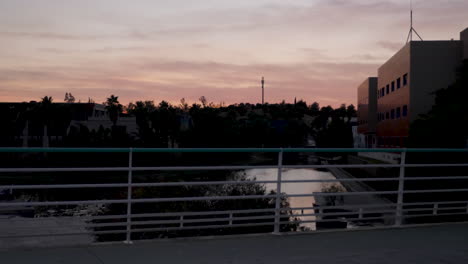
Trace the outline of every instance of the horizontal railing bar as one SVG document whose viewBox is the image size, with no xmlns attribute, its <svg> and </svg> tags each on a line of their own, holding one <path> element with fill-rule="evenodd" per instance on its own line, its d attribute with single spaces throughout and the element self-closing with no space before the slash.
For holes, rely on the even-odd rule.
<svg viewBox="0 0 468 264">
<path fill-rule="evenodd" d="M 38 185 L 4 185 L 0 186 L 0 189 L 54 189 L 63 189 L 84 188 L 109 188 L 124 187 L 128 187 L 128 183 L 110 183 L 108 184 L 50 184 L 44 185 L 46 184 Z"/>
<path fill-rule="evenodd" d="M 255 223 L 239 224 L 216 225 L 194 226 L 175 227 L 153 228 L 144 228 L 132 229 L 132 233 L 151 232 L 161 231 L 182 230 L 204 229 L 221 228 L 245 227 L 254 226 L 270 226 L 274 225 L 274 221 L 270 222 Z"/>
<path fill-rule="evenodd" d="M 467 192 L 468 190 L 467 188 L 463 188 L 465 189 L 442 189 L 424 190 L 407 190 L 402 193 L 406 193 L 409 194 L 426 193 L 434 193 L 451 192 Z"/>
<path fill-rule="evenodd" d="M 433 177 L 405 177 L 405 181 L 410 181 L 427 180 L 451 180 L 464 179 L 468 179 L 468 176 L 435 176 Z"/>
<path fill-rule="evenodd" d="M 468 201 L 437 201 L 435 202 L 419 202 L 407 203 L 403 203 L 403 206 L 407 206 L 422 205 L 429 205 L 440 204 L 438 205 L 445 204 L 468 204 Z"/>
<path fill-rule="evenodd" d="M 420 214 L 409 215 L 407 214 L 403 216 L 406 218 L 425 217 L 432 216 L 432 217 L 443 216 L 460 215 L 468 215 L 467 211 L 462 213 L 448 213 L 428 214 Z"/>
<path fill-rule="evenodd" d="M 290 210 L 294 211 L 303 210 L 309 210 L 330 209 L 334 209 L 357 208 L 355 209 L 364 208 L 372 208 L 391 207 L 395 207 L 398 205 L 395 203 L 391 203 L 387 204 L 373 204 L 369 205 L 365 204 L 349 205 L 325 206 L 307 207 L 293 207 L 282 209 L 280 210 Z M 443 205 L 452 204 L 468 204 L 468 201 L 446 201 L 442 202 L 425 202 L 405 203 L 401 204 L 404 206 L 427 205 L 433 206 L 435 204 Z M 427 207 L 431 209 L 433 208 L 431 207 Z M 446 208 L 444 207 L 439 207 L 442 208 Z"/>
<path fill-rule="evenodd" d="M 262 216 L 235 217 L 215 218 L 192 219 L 188 219 L 162 220 L 140 221 L 134 221 L 130 222 L 132 226 L 142 225 L 165 224 L 189 223 L 195 223 L 218 222 L 227 222 L 231 220 L 234 221 L 258 220 L 267 219 L 274 219 L 275 215 L 273 213 L 272 215 Z"/>
<path fill-rule="evenodd" d="M 312 194 L 285 194 L 282 196 L 289 197 L 304 197 L 323 196 L 351 196 L 366 195 L 385 194 L 398 194 L 398 191 L 372 191 L 368 192 L 336 192 L 332 193 L 324 192 L 315 192 Z"/>
<path fill-rule="evenodd" d="M 309 210 L 328 209 L 343 209 L 348 208 L 352 209 L 354 208 L 358 209 L 361 208 L 372 208 L 391 207 L 395 207 L 398 205 L 395 203 L 391 203 L 389 204 L 372 204 L 368 205 L 364 204 L 350 205 L 344 205 L 330 206 L 326 206 L 306 207 L 299 207 L 287 208 L 287 210 L 297 211 L 298 210 Z"/>
<path fill-rule="evenodd" d="M 277 209 L 273 208 L 269 208 L 267 209 L 255 209 L 239 210 L 217 211 L 209 211 L 195 212 L 165 213 L 160 213 L 138 214 L 133 214 L 132 213 L 131 218 L 142 218 L 155 217 L 186 216 L 211 215 L 235 214 L 256 213 L 270 212 L 273 212 Z M 123 216 L 126 217 L 126 215 Z"/>
<path fill-rule="evenodd" d="M 84 188 L 121 188 L 130 186 L 135 187 L 152 187 L 175 186 L 188 186 L 207 185 L 252 184 L 274 184 L 278 182 L 276 180 L 266 181 L 268 180 L 262 181 L 247 180 L 245 181 L 215 181 L 177 182 L 148 183 L 115 183 L 93 184 L 49 184 L 27 185 L 0 185 L 0 189 L 61 189 Z M 377 178 L 360 178 L 358 179 L 330 179 L 308 180 L 286 180 L 280 181 L 285 184 L 288 183 L 296 183 L 319 182 L 344 182 L 367 181 L 379 181 L 398 180 L 398 178 L 385 178 L 381 179 Z"/>
<path fill-rule="evenodd" d="M 127 200 L 128 199 L 114 200 L 98 200 L 76 201 L 55 201 L 33 202 L 0 202 L 0 207 L 19 206 L 24 206 L 59 205 L 69 205 L 92 204 L 110 204 L 135 203 L 165 202 L 188 201 L 199 201 L 222 200 L 232 200 L 261 199 L 274 198 L 278 195 L 247 195 L 243 196 L 216 196 L 194 197 L 183 197 L 161 198 L 146 198 Z"/>
<path fill-rule="evenodd" d="M 300 223 L 308 223 L 327 222 L 334 222 L 342 220 L 343 221 L 349 222 L 367 220 L 371 220 L 388 219 L 392 219 L 396 217 L 394 214 L 392 215 L 384 215 L 377 217 L 368 217 L 364 219 L 365 218 L 348 218 L 338 219 L 340 218 L 334 219 L 319 219 L 301 220 L 297 220 L 283 221 L 279 223 L 283 224 Z"/>
<path fill-rule="evenodd" d="M 127 167 L 77 167 L 71 168 L 73 167 L 69 167 L 65 168 L 0 168 L 0 173 L 11 173 L 34 172 L 110 172 L 127 171 L 130 169 Z"/>
<path fill-rule="evenodd" d="M 355 215 L 360 213 L 359 210 L 355 210 L 357 211 L 346 212 L 342 212 L 322 213 L 318 213 L 298 214 L 294 214 L 288 215 L 286 216 L 294 217 L 313 216 L 336 216 Z M 384 210 L 382 211 L 362 211 L 363 216 L 364 215 L 367 214 L 380 214 L 391 213 L 395 213 L 395 210 Z M 360 219 L 364 219 L 367 217 L 364 217 Z"/>
<path fill-rule="evenodd" d="M 126 221 L 118 222 L 96 223 L 89 223 L 84 226 L 82 225 L 62 225 L 59 227 L 82 227 L 86 228 L 109 227 L 117 227 L 147 225 L 160 225 L 169 224 L 192 223 L 196 223 L 219 222 L 237 221 L 256 220 L 269 219 L 273 219 L 276 217 L 272 214 L 267 216 L 258 216 L 236 217 L 212 218 L 190 219 L 175 219 L 159 220 L 137 221 Z M 28 228 L 38 228 L 36 227 L 25 227 Z M 51 226 L 45 226 L 48 227 L 53 227 Z"/>
<path fill-rule="evenodd" d="M 147 198 L 133 199 L 129 201 L 125 199 L 115 200 L 97 200 L 75 201 L 53 201 L 31 202 L 0 202 L 0 207 L 21 206 L 44 206 L 71 205 L 94 204 L 109 204 L 136 203 L 167 202 L 190 201 L 200 201 L 223 200 L 235 200 L 258 199 L 268 199 L 278 197 L 274 194 L 272 195 L 256 195 L 234 196 L 215 196 L 193 197 L 179 197 L 157 198 Z M 344 192 L 332 193 L 318 192 L 310 194 L 280 194 L 281 197 L 303 197 L 326 196 L 349 196 L 368 195 L 391 194 L 398 194 L 398 191 L 375 191 L 371 192 Z M 421 190 L 405 191 L 401 193 L 412 194 L 437 192 L 435 193 L 450 192 L 466 192 L 468 189 L 440 189 L 436 190 Z"/>
<path fill-rule="evenodd" d="M 99 172 L 106 171 L 110 172 L 125 171 L 195 171 L 234 170 L 257 169 L 274 169 L 279 167 L 276 165 L 246 165 L 242 166 L 176 166 L 144 167 L 132 167 L 131 169 L 127 167 L 84 167 L 62 168 L 0 168 L 0 173 L 10 173 L 33 172 Z M 283 165 L 282 169 L 312 169 L 345 168 L 398 168 L 402 167 L 409 168 L 443 167 L 468 167 L 468 163 L 460 163 L 458 164 L 356 164 L 348 165 L 344 164 L 324 165 Z M 387 179 L 391 180 L 394 178 L 389 178 Z"/>
<path fill-rule="evenodd" d="M 238 200 L 253 199 L 262 199 L 275 198 L 277 197 L 276 193 L 275 195 L 256 195 L 234 196 L 217 196 L 195 197 L 190 197 L 162 198 L 152 198 L 134 199 L 130 202 L 133 203 L 141 203 L 162 202 L 166 202 L 189 201 L 199 201 L 222 200 L 235 200 L 240 199 Z M 286 195 L 282 195 L 280 196 L 284 196 Z"/>
<path fill-rule="evenodd" d="M 98 200 L 76 201 L 54 201 L 32 202 L 0 202 L 0 208 L 2 207 L 19 206 L 49 206 L 70 205 L 82 205 L 87 204 L 85 205 L 98 204 L 122 204 L 127 203 L 127 199 L 122 199 L 118 200 Z"/>
<path fill-rule="evenodd" d="M 284 152 L 295 153 L 299 152 L 308 153 L 338 153 L 342 152 L 353 153 L 361 152 L 392 153 L 399 153 L 403 152 L 416 153 L 464 153 L 468 152 L 468 149 L 450 149 L 418 148 L 366 148 L 132 148 L 132 152 L 137 153 L 217 153 L 222 152 L 231 153 L 242 152 L 240 153 L 261 152 Z M 104 152 L 111 153 L 126 153 L 130 152 L 130 148 L 29 148 L 7 147 L 0 148 L 0 153 L 31 153 L 38 152 L 61 153 L 84 153 L 95 152 L 100 153 Z"/>
<path fill-rule="evenodd" d="M 130 186 L 135 187 L 159 187 L 166 186 L 211 185 L 246 184 L 273 184 L 278 182 L 274 180 L 268 181 L 257 181 L 251 180 L 249 181 L 212 181 L 204 182 L 206 181 L 188 182 L 174 182 L 152 183 L 131 183 L 133 184 L 124 183 L 91 184 L 54 184 L 46 185 L 42 184 L 36 185 L 1 185 L 0 189 L 55 189 L 78 188 L 114 188 L 121 187 L 121 188 Z M 282 183 L 296 183 L 319 182 L 350 182 L 373 181 L 398 181 L 398 178 L 354 178 L 352 179 L 325 179 L 303 180 L 283 180 Z M 449 177 L 412 177 L 406 178 L 404 179 L 410 181 L 421 180 L 441 180 L 464 179 L 468 179 L 468 176 L 453 176 Z"/>
<path fill-rule="evenodd" d="M 434 209 L 435 208 L 428 207 L 426 208 L 420 208 L 402 209 L 403 211 L 408 212 L 426 211 L 433 211 Z M 467 210 L 467 207 L 465 206 L 463 207 L 440 207 L 436 208 L 437 211 L 450 210 Z"/>
</svg>

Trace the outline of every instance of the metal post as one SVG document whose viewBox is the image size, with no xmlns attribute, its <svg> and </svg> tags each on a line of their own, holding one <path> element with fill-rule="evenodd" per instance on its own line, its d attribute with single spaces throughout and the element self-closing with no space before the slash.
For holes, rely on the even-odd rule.
<svg viewBox="0 0 468 264">
<path fill-rule="evenodd" d="M 362 219 L 363 217 L 363 208 L 359 208 L 359 217 L 357 218 Z"/>
<path fill-rule="evenodd" d="M 275 215 L 274 234 L 278 234 L 280 233 L 281 209 L 281 186 L 282 176 L 283 156 L 283 150 L 281 147 L 281 149 L 278 156 L 278 166 L 277 181 L 276 196 L 275 211 Z"/>
<path fill-rule="evenodd" d="M 180 228 L 183 228 L 184 225 L 183 220 L 184 222 L 184 217 L 182 214 L 180 217 Z"/>
<path fill-rule="evenodd" d="M 397 208 L 396 213 L 396 218 L 395 225 L 397 226 L 401 226 L 403 218 L 403 207 L 404 185 L 405 169 L 406 155 L 406 151 L 403 151 L 401 154 L 400 170 L 399 174 L 398 189 Z"/>
<path fill-rule="evenodd" d="M 128 174 L 128 178 L 127 199 L 127 218 L 126 235 L 126 239 L 124 243 L 131 244 L 132 244 L 131 237 L 131 228 L 132 200 L 132 176 L 133 152 L 131 147 L 129 150 L 129 155 Z"/>
<path fill-rule="evenodd" d="M 233 223 L 233 213 L 229 213 L 229 225 L 231 226 Z"/>
</svg>

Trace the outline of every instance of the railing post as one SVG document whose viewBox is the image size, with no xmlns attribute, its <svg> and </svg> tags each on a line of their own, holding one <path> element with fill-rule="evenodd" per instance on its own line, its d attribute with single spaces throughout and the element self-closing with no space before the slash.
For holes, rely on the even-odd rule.
<svg viewBox="0 0 468 264">
<path fill-rule="evenodd" d="M 133 157 L 133 150 L 131 147 L 129 150 L 128 175 L 128 179 L 127 184 L 128 182 L 127 195 L 127 215 L 126 222 L 127 220 L 126 227 L 126 239 L 124 243 L 131 244 L 132 244 L 131 237 L 131 230 L 132 200 L 132 177 Z"/>
<path fill-rule="evenodd" d="M 183 228 L 184 226 L 184 221 L 183 223 L 184 219 L 184 217 L 182 214 L 180 217 L 180 228 Z"/>
<path fill-rule="evenodd" d="M 280 232 L 281 211 L 281 186 L 282 176 L 283 156 L 283 150 L 282 147 L 278 155 L 278 166 L 277 181 L 276 196 L 275 209 L 275 213 L 274 234 L 279 234 Z"/>
<path fill-rule="evenodd" d="M 403 207 L 404 185 L 406 157 L 406 150 L 403 150 L 401 154 L 400 169 L 399 173 L 398 190 L 397 204 L 395 225 L 397 226 L 401 226 L 403 221 Z"/>
</svg>

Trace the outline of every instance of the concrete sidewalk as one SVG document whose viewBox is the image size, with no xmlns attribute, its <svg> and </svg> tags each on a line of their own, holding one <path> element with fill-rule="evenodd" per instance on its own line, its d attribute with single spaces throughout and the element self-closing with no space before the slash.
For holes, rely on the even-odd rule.
<svg viewBox="0 0 468 264">
<path fill-rule="evenodd" d="M 87 247 L 14 250 L 0 252 L 0 263 L 43 263 L 52 264 L 65 263 L 69 264 L 78 263 L 98 264 L 143 263 L 321 263 L 436 263 L 468 263 L 468 224 L 447 224 L 449 225 L 394 229 L 337 232 L 294 235 L 264 235 L 245 237 L 232 237 L 208 239 L 187 239 L 137 243 L 132 245 L 117 244 L 92 246 Z"/>
</svg>

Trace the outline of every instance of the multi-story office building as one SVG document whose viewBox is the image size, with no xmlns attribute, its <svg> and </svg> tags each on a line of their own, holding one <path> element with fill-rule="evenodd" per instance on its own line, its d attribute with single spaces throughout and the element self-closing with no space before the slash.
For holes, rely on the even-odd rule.
<svg viewBox="0 0 468 264">
<path fill-rule="evenodd" d="M 378 147 L 404 147 L 408 136 L 410 123 L 417 119 L 422 114 L 426 114 L 431 108 L 434 103 L 434 92 L 442 88 L 446 88 L 455 81 L 457 67 L 459 67 L 463 59 L 468 59 L 468 27 L 460 35 L 460 40 L 436 41 L 410 41 L 378 69 L 378 76 L 376 92 L 376 111 L 372 114 L 370 108 L 368 114 L 376 117 L 377 121 L 375 130 Z M 358 104 L 358 112 L 366 111 L 365 105 Z M 361 89 L 361 85 L 358 89 L 358 95 Z M 357 100 L 361 100 L 360 94 Z"/>
<path fill-rule="evenodd" d="M 377 87 L 378 81 L 377 77 L 368 77 L 358 88 L 358 110 L 357 114 L 358 118 L 358 126 L 357 131 L 360 136 L 360 141 L 361 143 L 359 147 L 365 147 L 370 148 L 376 146 L 376 133 L 377 117 L 375 114 L 377 110 Z"/>
</svg>

